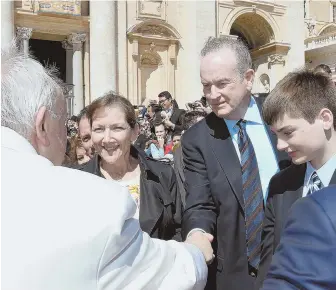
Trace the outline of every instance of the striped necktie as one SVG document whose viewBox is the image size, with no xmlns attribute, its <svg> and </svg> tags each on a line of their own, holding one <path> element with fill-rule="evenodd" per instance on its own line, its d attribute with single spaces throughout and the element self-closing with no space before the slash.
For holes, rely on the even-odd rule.
<svg viewBox="0 0 336 290">
<path fill-rule="evenodd" d="M 240 120 L 237 124 L 239 129 L 238 134 L 238 145 L 241 156 L 242 179 L 243 185 L 243 192 L 245 211 L 246 238 L 247 248 L 247 253 L 249 264 L 256 269 L 258 268 L 260 260 L 261 246 L 261 237 L 263 217 L 264 216 L 263 207 L 263 196 L 261 183 L 257 161 L 254 149 L 246 130 L 246 121 Z"/>
<path fill-rule="evenodd" d="M 318 190 L 322 189 L 324 187 L 321 181 L 316 172 L 317 171 L 314 171 L 310 178 L 308 186 L 308 190 L 307 195 L 309 195 L 313 193 Z"/>
</svg>

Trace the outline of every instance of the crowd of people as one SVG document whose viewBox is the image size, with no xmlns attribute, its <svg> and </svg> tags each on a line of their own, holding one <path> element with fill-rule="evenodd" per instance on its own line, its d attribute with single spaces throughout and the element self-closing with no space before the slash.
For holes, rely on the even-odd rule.
<svg viewBox="0 0 336 290">
<path fill-rule="evenodd" d="M 135 106 L 128 102 L 127 104 L 129 111 L 134 110 L 134 119 L 137 138 L 133 142 L 140 150 L 144 150 L 147 156 L 156 160 L 160 160 L 163 162 L 174 163 L 174 153 L 177 147 L 179 147 L 182 134 L 193 124 L 200 120 L 210 113 L 211 109 L 207 104 L 204 97 L 197 101 L 187 104 L 187 110 L 181 109 L 168 91 L 164 91 L 159 94 L 157 98 L 150 101 L 148 106 Z M 68 120 L 67 127 L 67 132 L 68 144 L 65 158 L 64 165 L 68 166 L 72 166 L 85 163 L 92 158 L 94 150 L 94 145 L 91 141 L 91 131 L 87 116 L 87 112 L 91 104 L 82 110 L 78 116 L 73 116 Z M 121 97 L 111 91 L 110 96 Z"/>
<path fill-rule="evenodd" d="M 115 92 L 108 92 L 96 99 L 76 116 L 68 119 L 62 85 L 53 72 L 19 50 L 15 43 L 2 51 L 1 84 L 2 166 L 2 286 L 6 289 L 20 290 L 97 289 L 226 289 L 230 290 L 247 289 L 265 290 L 284 289 L 336 289 L 336 218 L 334 209 L 336 205 L 336 142 L 336 87 L 327 66 L 321 65 L 314 70 L 300 69 L 285 76 L 267 96 L 254 96 L 251 92 L 254 79 L 252 60 L 248 49 L 240 39 L 209 37 L 201 52 L 200 75 L 204 96 L 197 101 L 187 104 L 188 110 L 180 109 L 169 91 L 163 91 L 146 106 L 134 105 L 125 97 Z"/>
</svg>

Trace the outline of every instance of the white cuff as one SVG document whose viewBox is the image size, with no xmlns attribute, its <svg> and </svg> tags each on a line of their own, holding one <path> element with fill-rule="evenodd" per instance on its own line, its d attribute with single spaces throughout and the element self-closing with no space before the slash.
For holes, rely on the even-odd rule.
<svg viewBox="0 0 336 290">
<path fill-rule="evenodd" d="M 196 229 L 192 229 L 191 232 L 190 230 L 187 236 L 188 239 L 192 233 L 198 231 L 203 232 L 201 233 L 206 233 L 203 229 L 199 228 L 194 228 Z"/>
</svg>

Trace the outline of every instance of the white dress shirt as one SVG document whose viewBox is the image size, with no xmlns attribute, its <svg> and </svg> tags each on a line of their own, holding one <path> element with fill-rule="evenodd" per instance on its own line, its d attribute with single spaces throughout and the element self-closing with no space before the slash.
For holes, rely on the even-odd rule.
<svg viewBox="0 0 336 290">
<path fill-rule="evenodd" d="M 268 193 L 268 188 L 270 180 L 279 170 L 275 153 L 270 139 L 266 130 L 265 125 L 263 121 L 257 105 L 253 97 L 251 97 L 251 101 L 244 117 L 244 119 L 246 122 L 246 130 L 249 137 L 253 145 L 258 165 L 262 188 L 265 203 L 266 202 Z M 238 157 L 241 162 L 241 156 L 238 145 L 238 132 L 239 130 L 236 125 L 239 120 L 228 120 L 224 119 L 229 131 Z"/>
<path fill-rule="evenodd" d="M 321 168 L 317 170 L 312 166 L 310 162 L 307 162 L 307 166 L 305 175 L 303 191 L 303 195 L 301 196 L 305 197 L 307 195 L 309 187 L 308 186 L 310 182 L 311 176 L 315 170 L 324 187 L 328 186 L 330 182 L 335 170 L 336 170 L 336 155 L 335 155 L 325 163 Z"/>
</svg>

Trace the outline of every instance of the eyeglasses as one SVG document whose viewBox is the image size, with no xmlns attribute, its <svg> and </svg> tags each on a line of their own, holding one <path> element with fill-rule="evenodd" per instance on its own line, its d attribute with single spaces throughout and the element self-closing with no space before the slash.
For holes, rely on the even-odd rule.
<svg viewBox="0 0 336 290">
<path fill-rule="evenodd" d="M 161 104 L 165 103 L 165 101 L 169 99 L 166 98 L 165 99 L 159 100 L 159 104 Z"/>
</svg>

